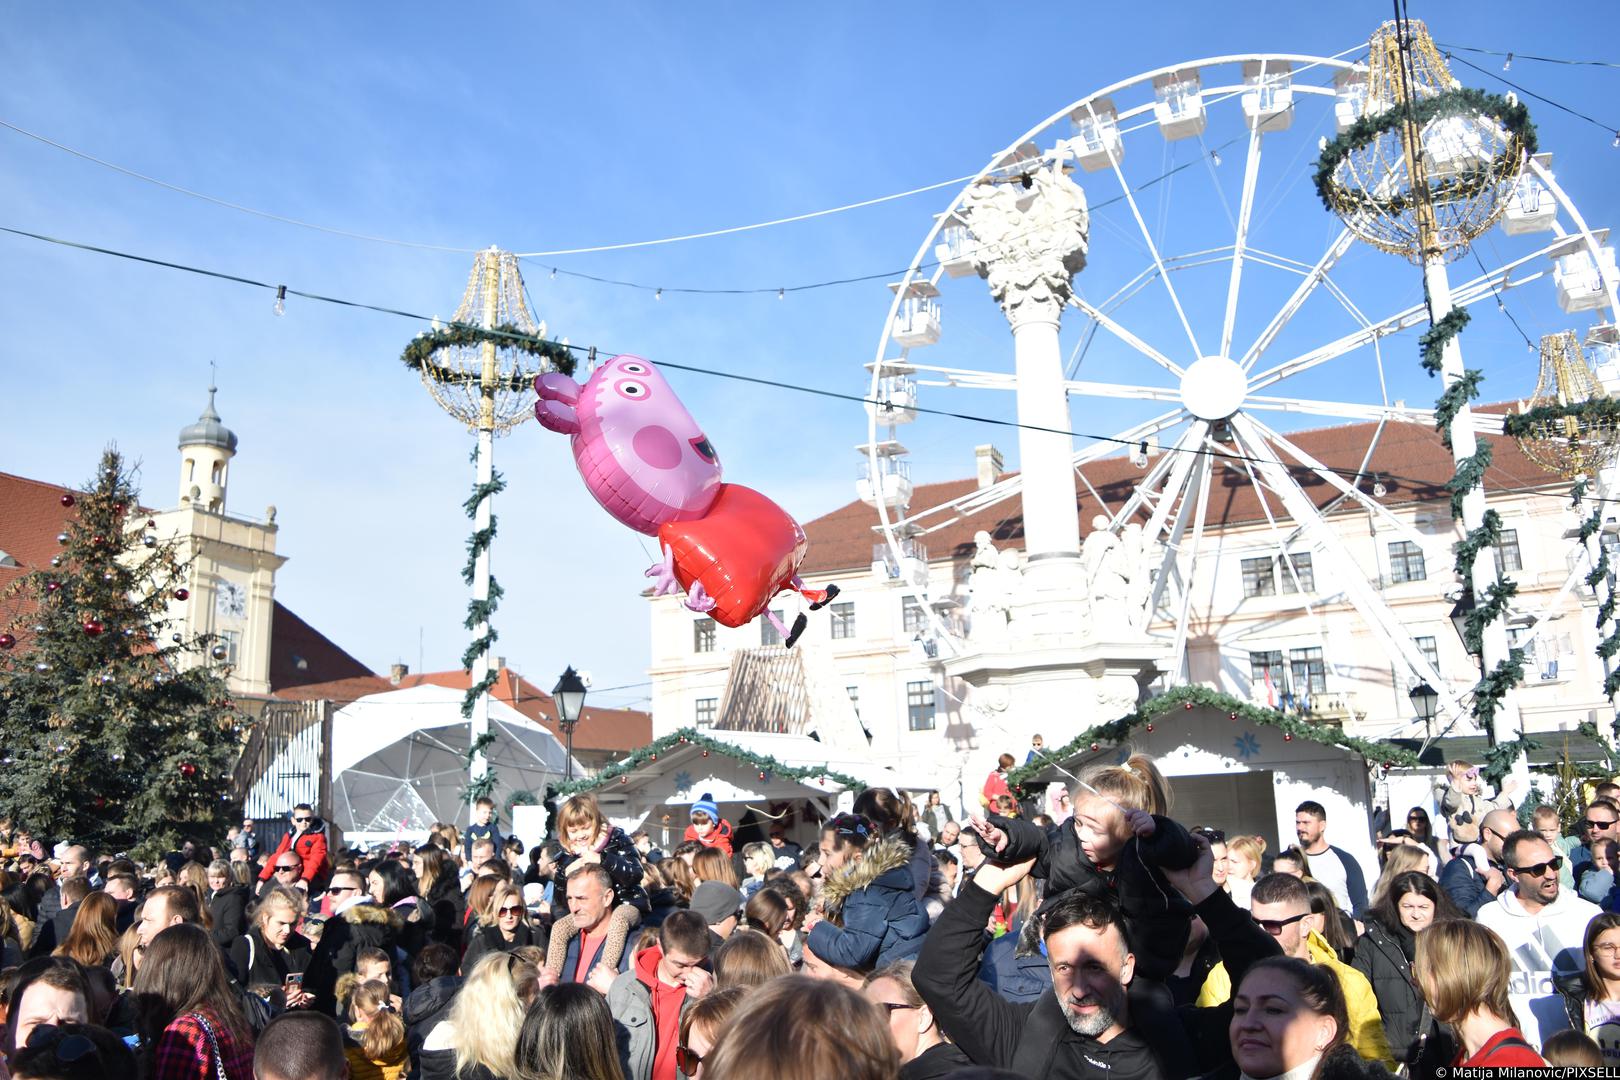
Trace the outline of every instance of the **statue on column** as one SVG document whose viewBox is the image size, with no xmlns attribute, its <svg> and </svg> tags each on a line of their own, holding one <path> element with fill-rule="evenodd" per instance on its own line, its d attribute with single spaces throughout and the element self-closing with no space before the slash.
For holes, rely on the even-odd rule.
<svg viewBox="0 0 1620 1080">
<path fill-rule="evenodd" d="M 1158 546 L 1157 541 L 1147 536 L 1139 523 L 1133 522 L 1123 527 L 1120 538 L 1127 566 L 1127 614 L 1130 627 L 1139 633 L 1145 632 L 1153 614 L 1148 610 L 1152 592 L 1154 570 L 1159 561 L 1156 557 Z"/>
<path fill-rule="evenodd" d="M 1016 551 L 1000 552 L 994 547 L 989 532 L 981 530 L 975 534 L 975 550 L 970 562 L 970 637 L 982 641 L 999 641 L 1005 638 L 1015 581 L 1007 578 L 1002 561 L 1002 555 L 1011 554 L 1016 558 Z"/>
<path fill-rule="evenodd" d="M 956 213 L 975 238 L 975 266 L 1011 323 L 1027 317 L 1057 321 L 1072 292 L 1071 277 L 1084 266 L 1088 243 L 1089 219 L 1085 192 L 1063 173 L 1060 162 L 1033 166 L 1019 179 L 980 182 L 968 191 Z"/>
<path fill-rule="evenodd" d="M 1108 528 L 1109 520 L 1105 515 L 1097 515 L 1091 520 L 1092 530 L 1083 542 L 1081 556 L 1091 608 L 1089 621 L 1094 636 L 1117 638 L 1122 629 L 1129 625 L 1128 612 L 1130 557 L 1121 539 Z"/>
</svg>

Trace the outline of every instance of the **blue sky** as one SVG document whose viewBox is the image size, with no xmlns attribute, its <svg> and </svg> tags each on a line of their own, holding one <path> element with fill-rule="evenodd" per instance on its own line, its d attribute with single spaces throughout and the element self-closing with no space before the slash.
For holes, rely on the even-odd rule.
<svg viewBox="0 0 1620 1080">
<path fill-rule="evenodd" d="M 818 5 L 795 13 L 762 5 L 391 5 L 43 4 L 11 4 L 0 40 L 0 118 L 133 169 L 237 203 L 347 230 L 461 248 L 551 249 L 645 239 L 795 214 L 969 174 L 1039 119 L 1102 86 L 1163 64 L 1228 53 L 1335 54 L 1358 45 L 1387 13 L 1380 5 L 1025 5 L 1014 13 L 965 4 Z M 177 497 L 174 433 L 201 409 L 211 360 L 219 365 L 219 411 L 240 436 L 230 508 L 252 515 L 275 503 L 284 555 L 277 596 L 371 666 L 403 661 L 450 668 L 463 646 L 461 565 L 470 437 L 440 413 L 397 354 L 418 326 L 394 317 L 293 300 L 277 319 L 267 293 L 0 236 L 0 361 L 13 389 L 0 398 L 0 469 L 56 482 L 82 483 L 109 440 L 142 463 L 146 500 L 167 505 Z M 257 218 L 164 191 L 0 129 L 0 223 L 338 296 L 449 316 L 463 289 L 471 256 L 357 241 Z M 562 441 L 528 424 L 497 444 L 507 483 L 495 560 L 508 596 L 497 623 L 509 663 L 545 686 L 570 662 L 606 687 L 645 681 L 644 546 L 587 499 Z M 860 393 L 888 303 L 882 280 L 790 296 L 664 296 L 548 275 L 536 265 L 526 271 L 539 316 L 576 343 Z M 775 287 L 905 268 L 950 189 L 831 217 L 722 239 L 551 260 L 568 269 L 671 287 Z M 866 428 L 860 406 L 676 373 L 671 379 L 724 455 L 728 478 L 765 490 L 804 521 L 848 501 Z M 1419 8 L 1440 41 L 1553 56 L 1613 59 L 1588 10 L 1446 2 Z M 1316 135 L 1330 123 L 1319 107 L 1263 159 L 1256 242 L 1309 263 L 1335 230 L 1307 187 Z M 1170 252 L 1231 241 L 1221 198 L 1235 206 L 1243 155 L 1237 146 L 1142 194 L 1142 211 Z M 1594 227 L 1615 221 L 1619 154 L 1602 131 L 1530 101 L 1559 177 Z M 978 282 L 947 287 L 947 337 L 935 359 L 994 369 L 1008 364 L 1006 326 Z M 920 480 L 967 475 L 975 443 L 996 440 L 1016 465 L 1013 433 L 940 419 L 906 432 Z M 1520 61 L 1507 77 L 1601 118 L 1614 117 L 1620 71 Z M 1486 397 L 1528 396 L 1536 367 L 1505 319 L 1476 319 L 1464 349 L 1488 374 Z M 1098 297 L 1142 267 L 1141 236 L 1122 205 L 1097 213 L 1083 288 Z M 1391 257 L 1360 250 L 1345 263 L 1345 287 L 1375 319 L 1418 299 L 1417 274 Z M 1545 280 L 1509 295 L 1508 305 L 1532 336 L 1592 321 L 1560 316 Z M 1201 156 L 1197 143 L 1154 139 L 1128 145 L 1132 183 Z M 1433 400 L 1407 334 L 1383 350 L 1392 397 Z M 1177 282 L 1205 337 L 1219 324 L 1225 269 Z M 1122 350 L 1100 341 L 1081 369 L 1086 377 L 1163 384 Z M 1299 393 L 1366 402 L 1369 367 L 1322 370 Z M 1130 323 L 1167 350 L 1179 344 L 1161 295 L 1143 294 Z M 1240 307 L 1238 341 L 1252 339 L 1288 283 L 1256 274 L 1255 302 Z M 930 404 L 1010 418 L 1007 396 L 943 392 Z M 1115 431 L 1133 412 L 1077 399 L 1076 430 Z M 1300 347 L 1345 332 L 1326 309 L 1295 330 Z M 1079 176 L 1094 201 L 1118 194 L 1107 175 Z M 1517 250 L 1498 236 L 1479 250 L 1489 266 Z M 643 689 L 603 692 L 600 704 L 634 703 Z M 1501 84 L 1459 65 L 1462 81 L 1500 92 Z M 1242 133 L 1212 115 L 1209 143 Z"/>
</svg>

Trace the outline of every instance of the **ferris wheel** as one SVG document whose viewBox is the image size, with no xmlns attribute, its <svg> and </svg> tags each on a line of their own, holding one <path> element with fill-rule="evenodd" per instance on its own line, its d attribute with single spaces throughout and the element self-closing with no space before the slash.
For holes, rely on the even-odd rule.
<svg viewBox="0 0 1620 1080">
<path fill-rule="evenodd" d="M 1349 603 L 1403 677 L 1438 688 L 1447 712 L 1462 712 L 1459 699 L 1323 515 L 1341 507 L 1358 507 L 1393 537 L 1422 546 L 1426 539 L 1383 501 L 1395 481 L 1372 467 L 1380 444 L 1397 425 L 1435 426 L 1431 402 L 1440 389 L 1417 369 L 1415 335 L 1429 322 L 1419 273 L 1379 255 L 1317 204 L 1309 174 L 1323 142 L 1380 107 L 1363 46 L 1335 56 L 1262 54 L 1207 57 L 1165 66 L 1103 87 L 1045 118 L 996 155 L 935 219 L 894 290 L 870 372 L 858 496 L 878 511 L 882 561 L 926 606 L 926 654 L 942 662 L 971 650 L 966 582 L 929 576 L 929 537 L 1010 500 L 1021 499 L 1029 547 L 1078 549 L 1074 493 L 1087 489 L 1117 538 L 1142 536 L 1157 561 L 1146 609 L 1156 635 L 1170 645 L 1172 680 L 1185 669 L 1193 605 L 1191 560 L 1202 545 L 1225 543 L 1210 492 L 1252 487 L 1282 589 L 1303 594 L 1294 552 L 1316 555 L 1316 576 Z M 1484 235 L 1453 272 L 1452 302 L 1473 311 L 1469 367 L 1483 368 L 1496 398 L 1527 397 L 1537 369 L 1503 304 L 1580 331 L 1593 367 L 1620 363 L 1614 250 L 1556 182 L 1551 154 L 1539 153 L 1517 174 Z M 1015 395 L 1020 472 L 934 498 L 918 498 L 923 463 L 961 429 L 918 408 L 966 414 L 992 394 Z M 1442 116 L 1423 131 L 1423 165 L 1431 175 L 1457 174 L 1489 157 L 1489 135 L 1470 119 Z M 1316 416 L 1357 436 L 1353 452 L 1324 463 L 1289 433 Z M 1107 500 L 1089 483 L 1083 467 L 1124 453 L 1135 470 L 1129 493 Z M 1017 290 L 1060 312 L 1019 322 L 1006 297 Z M 1479 434 L 1501 434 L 1502 416 L 1476 412 L 1470 423 Z M 1035 235 L 1039 251 L 1004 273 L 1010 253 Z M 985 277 L 1002 310 L 985 303 Z M 1322 624 L 1308 598 L 1303 613 Z"/>
</svg>

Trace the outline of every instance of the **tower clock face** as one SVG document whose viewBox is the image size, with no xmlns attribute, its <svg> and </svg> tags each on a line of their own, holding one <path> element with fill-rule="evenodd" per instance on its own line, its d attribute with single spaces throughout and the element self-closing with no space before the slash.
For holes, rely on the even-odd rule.
<svg viewBox="0 0 1620 1080">
<path fill-rule="evenodd" d="M 246 592 L 241 586 L 228 582 L 220 582 L 216 592 L 216 610 L 218 615 L 223 618 L 241 619 L 245 617 L 246 607 Z"/>
</svg>

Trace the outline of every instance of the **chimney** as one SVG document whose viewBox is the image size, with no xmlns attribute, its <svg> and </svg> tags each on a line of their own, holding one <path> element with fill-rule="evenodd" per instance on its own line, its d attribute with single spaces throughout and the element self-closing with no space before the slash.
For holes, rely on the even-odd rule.
<svg viewBox="0 0 1620 1080">
<path fill-rule="evenodd" d="M 507 668 L 506 658 L 502 656 L 493 657 L 493 669 L 497 671 L 503 671 Z"/>
<path fill-rule="evenodd" d="M 984 488 L 990 486 L 999 480 L 1003 472 L 1003 459 L 1001 453 L 994 445 L 987 444 L 975 447 L 978 488 Z"/>
<path fill-rule="evenodd" d="M 409 673 L 409 669 L 407 665 L 402 663 L 393 663 L 390 668 L 390 683 L 396 686 L 400 685 L 404 677 Z"/>
</svg>

